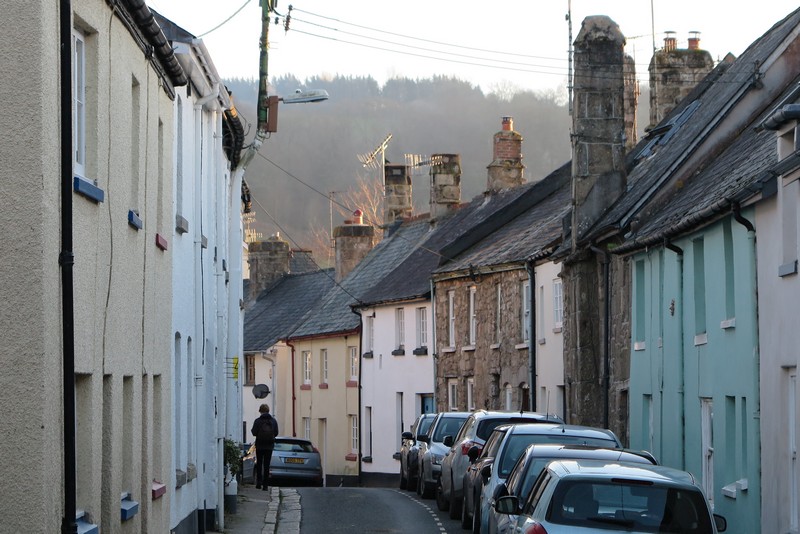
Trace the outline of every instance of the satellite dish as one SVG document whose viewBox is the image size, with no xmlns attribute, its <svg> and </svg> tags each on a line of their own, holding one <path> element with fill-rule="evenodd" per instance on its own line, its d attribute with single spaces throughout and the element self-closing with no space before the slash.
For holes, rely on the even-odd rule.
<svg viewBox="0 0 800 534">
<path fill-rule="evenodd" d="M 257 384 L 252 389 L 252 393 L 256 399 L 264 399 L 269 395 L 270 391 L 269 387 L 265 384 Z"/>
</svg>

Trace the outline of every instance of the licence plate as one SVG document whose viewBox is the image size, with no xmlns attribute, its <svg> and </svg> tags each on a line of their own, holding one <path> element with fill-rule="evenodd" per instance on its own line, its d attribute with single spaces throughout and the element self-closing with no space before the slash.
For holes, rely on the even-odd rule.
<svg viewBox="0 0 800 534">
<path fill-rule="evenodd" d="M 286 458 L 285 461 L 287 463 L 295 463 L 300 464 L 304 463 L 304 460 L 302 458 L 298 458 L 290 457 L 291 458 Z"/>
</svg>

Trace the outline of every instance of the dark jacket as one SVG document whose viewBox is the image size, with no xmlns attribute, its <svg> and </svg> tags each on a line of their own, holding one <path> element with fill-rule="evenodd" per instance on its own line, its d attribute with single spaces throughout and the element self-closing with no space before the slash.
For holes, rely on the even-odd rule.
<svg viewBox="0 0 800 534">
<path fill-rule="evenodd" d="M 265 420 L 269 419 L 271 421 L 273 432 L 275 437 L 279 436 L 278 421 L 268 413 L 262 413 L 254 422 L 251 431 L 252 435 L 257 437 L 255 443 L 257 449 L 273 448 L 274 443 L 260 443 L 258 437 L 259 431 Z"/>
</svg>

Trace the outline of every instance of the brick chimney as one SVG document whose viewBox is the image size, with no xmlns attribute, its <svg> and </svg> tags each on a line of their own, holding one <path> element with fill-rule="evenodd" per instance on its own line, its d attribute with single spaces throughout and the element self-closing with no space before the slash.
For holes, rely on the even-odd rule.
<svg viewBox="0 0 800 534">
<path fill-rule="evenodd" d="M 461 178 L 460 155 L 456 154 L 436 154 L 431 156 L 430 179 L 430 218 L 434 219 L 447 214 L 459 205 L 461 199 L 460 176 Z"/>
<path fill-rule="evenodd" d="M 357 209 L 353 214 L 353 219 L 344 220 L 344 224 L 335 228 L 333 234 L 335 245 L 335 265 L 336 281 L 338 282 L 345 278 L 358 264 L 374 246 L 374 227 L 363 223 L 363 213 Z"/>
<path fill-rule="evenodd" d="M 573 208 L 572 213 L 572 244 L 575 251 L 578 241 L 598 218 L 616 201 L 626 188 L 626 174 L 624 164 L 624 51 L 625 39 L 617 24 L 607 16 L 590 16 L 585 19 L 574 44 L 575 71 L 574 85 L 572 153 Z"/>
<path fill-rule="evenodd" d="M 681 49 L 677 48 L 677 42 L 673 32 L 666 32 L 663 49 L 656 51 L 649 65 L 650 101 L 650 127 L 656 126 L 675 108 L 714 67 L 713 59 L 708 51 L 700 49 L 700 32 L 692 31 L 688 39 L 688 48 Z"/>
<path fill-rule="evenodd" d="M 384 182 L 385 186 L 384 207 L 384 224 L 389 225 L 399 219 L 407 218 L 412 215 L 412 183 L 410 169 L 407 165 L 399 164 L 386 164 L 384 168 Z"/>
<path fill-rule="evenodd" d="M 252 242 L 248 246 L 248 261 L 250 272 L 249 294 L 248 298 L 253 299 L 257 298 L 260 293 L 283 275 L 289 272 L 290 250 L 289 243 L 284 241 L 277 232 L 265 241 Z"/>
<path fill-rule="evenodd" d="M 522 160 L 521 146 L 523 139 L 522 135 L 513 130 L 513 117 L 507 116 L 502 118 L 502 129 L 494 135 L 493 146 L 493 160 L 487 168 L 488 172 L 487 190 L 493 192 L 521 185 L 525 182 L 524 175 L 524 167 Z"/>
</svg>

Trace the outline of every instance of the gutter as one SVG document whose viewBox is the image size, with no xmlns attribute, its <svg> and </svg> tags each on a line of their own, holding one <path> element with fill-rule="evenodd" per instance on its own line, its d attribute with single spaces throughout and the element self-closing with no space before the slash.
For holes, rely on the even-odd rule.
<svg viewBox="0 0 800 534">
<path fill-rule="evenodd" d="M 72 10 L 70 0 L 61 0 L 59 17 L 60 63 L 60 122 L 61 222 L 61 250 L 58 259 L 61 271 L 62 343 L 63 417 L 63 471 L 64 514 L 60 530 L 64 534 L 77 534 L 76 505 L 77 484 L 76 479 L 76 431 L 75 384 L 74 299 L 73 207 L 72 202 L 73 160 L 72 115 Z"/>
<path fill-rule="evenodd" d="M 285 340 L 287 346 L 291 347 L 291 375 L 292 389 L 291 387 L 292 406 L 291 410 L 292 414 L 292 437 L 296 437 L 296 396 L 295 377 L 296 373 L 295 368 L 295 347 L 289 340 Z"/>
<path fill-rule="evenodd" d="M 432 325 L 431 334 L 431 348 L 433 364 L 433 398 L 434 412 L 438 411 L 437 396 L 437 366 L 438 356 L 436 338 L 436 310 L 435 287 L 433 279 L 431 279 L 430 282 L 431 316 Z"/>
<path fill-rule="evenodd" d="M 358 407 L 357 418 L 359 432 L 357 468 L 357 475 L 359 486 L 362 484 L 362 461 L 363 439 L 362 412 L 362 370 L 363 338 L 363 328 L 361 328 L 363 321 L 362 313 L 351 307 L 351 312 L 359 317 L 359 323 L 360 327 L 358 355 L 359 359 L 358 370 L 358 399 L 357 403 Z"/>
</svg>

